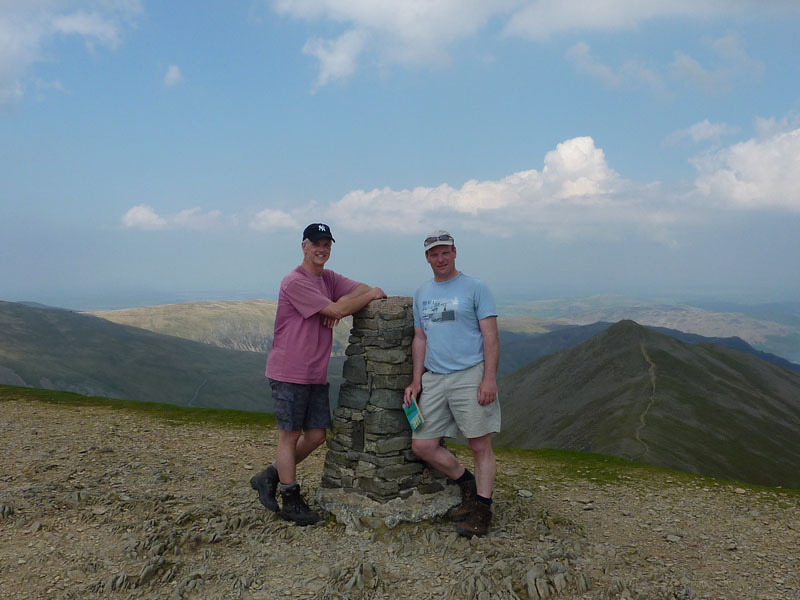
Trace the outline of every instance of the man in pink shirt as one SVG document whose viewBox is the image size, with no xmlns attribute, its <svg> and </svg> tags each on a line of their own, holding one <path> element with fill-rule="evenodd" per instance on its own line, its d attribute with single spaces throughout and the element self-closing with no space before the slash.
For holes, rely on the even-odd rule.
<svg viewBox="0 0 800 600">
<path fill-rule="evenodd" d="M 260 502 L 271 511 L 279 512 L 276 494 L 280 485 L 282 505 L 279 515 L 300 525 L 309 525 L 317 522 L 319 517 L 305 502 L 296 479 L 296 465 L 326 440 L 326 431 L 331 425 L 328 394 L 327 369 L 332 346 L 332 330 L 341 318 L 354 314 L 373 300 L 386 297 L 382 289 L 354 281 L 323 267 L 329 258 L 334 240 L 327 224 L 313 223 L 303 231 L 303 262 L 281 281 L 272 347 L 268 355 L 266 372 L 272 391 L 278 428 L 278 444 L 274 463 L 250 480 L 251 487 L 258 492 Z"/>
</svg>

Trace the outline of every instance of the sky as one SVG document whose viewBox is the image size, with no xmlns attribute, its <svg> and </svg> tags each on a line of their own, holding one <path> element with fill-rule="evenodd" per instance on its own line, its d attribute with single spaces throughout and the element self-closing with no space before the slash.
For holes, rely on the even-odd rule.
<svg viewBox="0 0 800 600">
<path fill-rule="evenodd" d="M 193 300 L 276 298 L 281 278 L 301 262 L 301 233 L 309 222 L 329 223 L 336 240 L 328 268 L 396 295 L 408 295 L 431 274 L 422 249 L 425 234 L 440 227 L 455 235 L 459 270 L 487 281 L 499 303 L 601 294 L 683 300 L 693 297 L 765 302 L 800 298 L 800 0 L 282 0 L 195 1 L 105 0 L 0 0 L 0 300 L 31 301 L 77 309 L 122 307 Z"/>
</svg>

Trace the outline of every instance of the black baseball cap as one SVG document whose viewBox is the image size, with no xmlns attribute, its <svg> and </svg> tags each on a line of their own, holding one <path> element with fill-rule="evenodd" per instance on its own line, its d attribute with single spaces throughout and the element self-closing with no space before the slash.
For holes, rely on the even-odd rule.
<svg viewBox="0 0 800 600">
<path fill-rule="evenodd" d="M 321 223 L 312 223 L 306 227 L 303 233 L 303 240 L 307 239 L 313 242 L 326 238 L 332 240 L 330 241 L 335 242 L 328 225 Z"/>
</svg>

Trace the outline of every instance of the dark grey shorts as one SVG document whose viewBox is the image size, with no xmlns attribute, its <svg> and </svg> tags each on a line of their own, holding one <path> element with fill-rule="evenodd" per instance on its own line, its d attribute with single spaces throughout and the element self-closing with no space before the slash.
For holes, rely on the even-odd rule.
<svg viewBox="0 0 800 600">
<path fill-rule="evenodd" d="M 331 423 L 329 400 L 329 384 L 296 384 L 269 379 L 274 403 L 274 409 L 278 427 L 285 431 L 297 431 L 317 428 L 322 429 L 330 429 Z"/>
</svg>

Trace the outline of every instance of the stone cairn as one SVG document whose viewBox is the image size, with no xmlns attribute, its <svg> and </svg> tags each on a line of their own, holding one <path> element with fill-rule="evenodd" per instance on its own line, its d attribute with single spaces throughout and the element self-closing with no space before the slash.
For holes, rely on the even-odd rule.
<svg viewBox="0 0 800 600">
<path fill-rule="evenodd" d="M 411 297 L 393 297 L 374 301 L 355 315 L 343 370 L 344 382 L 340 389 L 337 407 L 333 414 L 332 437 L 328 439 L 326 457 L 318 500 L 321 506 L 332 513 L 341 522 L 356 526 L 393 526 L 402 521 L 418 521 L 442 515 L 459 501 L 457 490 L 438 470 L 429 469 L 411 451 L 411 430 L 402 407 L 403 391 L 410 381 L 412 372 L 411 347 L 414 330 Z"/>
</svg>

